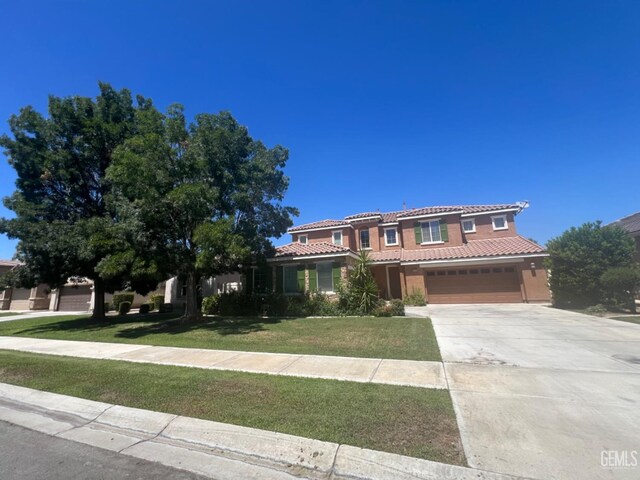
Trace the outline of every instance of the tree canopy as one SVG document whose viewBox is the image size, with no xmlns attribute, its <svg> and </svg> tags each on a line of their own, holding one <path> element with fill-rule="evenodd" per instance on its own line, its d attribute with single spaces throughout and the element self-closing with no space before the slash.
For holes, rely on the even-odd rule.
<svg viewBox="0 0 640 480">
<path fill-rule="evenodd" d="M 634 242 L 626 232 L 617 226 L 602 226 L 599 221 L 572 228 L 547 243 L 548 254 L 547 265 L 550 271 L 550 283 L 554 304 L 561 306 L 583 307 L 605 302 L 612 293 L 603 287 L 602 280 L 604 273 L 613 268 L 634 266 L 633 256 L 634 250 Z"/>
<path fill-rule="evenodd" d="M 149 255 L 163 270 L 184 278 L 187 283 L 185 320 L 198 318 L 197 289 L 202 277 L 236 270 L 259 256 L 267 254 L 272 247 L 269 238 L 282 235 L 292 223 L 291 216 L 297 214 L 297 209 L 280 205 L 289 183 L 283 171 L 289 153 L 281 146 L 266 148 L 263 143 L 250 137 L 247 129 L 239 124 L 229 112 L 196 115 L 192 123 L 186 121 L 182 106 L 173 104 L 165 115 L 151 108 L 140 112 L 140 130 L 114 152 L 114 159 L 106 174 L 114 189 L 114 203 L 119 219 L 137 224 L 140 231 L 144 231 L 146 240 L 132 245 L 139 255 Z M 120 259 L 115 255 L 102 266 L 107 270 L 116 269 Z"/>
<path fill-rule="evenodd" d="M 122 287 L 124 277 L 113 277 L 106 282 L 100 275 L 97 268 L 100 261 L 122 246 L 108 204 L 110 188 L 105 175 L 115 149 L 136 132 L 136 111 L 130 91 L 124 89 L 117 91 L 107 84 L 99 83 L 100 94 L 94 99 L 80 96 L 64 98 L 49 96 L 47 117 L 28 106 L 9 119 L 10 135 L 0 136 L 0 146 L 4 147 L 9 162 L 17 172 L 16 190 L 13 195 L 4 199 L 4 205 L 15 213 L 15 218 L 0 220 L 0 231 L 19 240 L 16 258 L 24 263 L 20 270 L 19 281 L 28 287 L 42 282 L 57 288 L 72 277 L 88 278 L 94 281 L 96 298 L 94 314 L 99 317 L 103 316 L 104 290 Z"/>
</svg>

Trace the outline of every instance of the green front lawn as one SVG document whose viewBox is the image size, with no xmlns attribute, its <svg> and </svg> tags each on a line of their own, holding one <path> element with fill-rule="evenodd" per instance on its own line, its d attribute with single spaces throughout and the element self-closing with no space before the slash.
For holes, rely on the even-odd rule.
<svg viewBox="0 0 640 480">
<path fill-rule="evenodd" d="M 20 315 L 20 313 L 14 312 L 0 312 L 0 317 L 10 316 L 19 315 Z"/>
<path fill-rule="evenodd" d="M 12 335 L 55 339 L 129 343 L 168 346 L 232 350 L 379 358 L 440 361 L 441 357 L 430 319 L 409 317 L 391 318 L 361 317 L 272 319 L 258 318 L 209 318 L 195 325 L 183 325 L 170 315 L 153 313 L 145 315 L 136 314 L 109 317 L 103 321 L 95 321 L 89 317 L 67 316 L 31 318 L 0 323 L 0 335 Z"/>
<path fill-rule="evenodd" d="M 633 316 L 620 316 L 610 317 L 611 319 L 618 320 L 631 323 L 640 324 L 640 315 L 637 315 Z"/>
<path fill-rule="evenodd" d="M 0 349 L 0 382 L 7 383 L 99 401 L 246 426 L 455 464 L 465 463 L 454 412 L 448 390 L 442 390 L 277 376 L 129 363 L 118 361 L 80 359 L 4 351 Z"/>
</svg>

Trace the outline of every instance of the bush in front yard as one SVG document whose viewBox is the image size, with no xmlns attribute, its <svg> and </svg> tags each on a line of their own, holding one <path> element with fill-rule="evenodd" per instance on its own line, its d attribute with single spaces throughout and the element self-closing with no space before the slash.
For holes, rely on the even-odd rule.
<svg viewBox="0 0 640 480">
<path fill-rule="evenodd" d="M 378 306 L 379 302 L 378 287 L 371 271 L 371 260 L 366 250 L 362 250 L 359 254 L 353 269 L 349 273 L 346 281 L 340 283 L 337 287 L 340 308 L 345 314 L 360 315 L 365 315 L 369 314 Z"/>
<path fill-rule="evenodd" d="M 404 316 L 405 314 L 405 307 L 403 301 L 399 299 L 393 299 L 390 301 L 390 305 L 392 308 L 392 315 L 395 316 Z"/>
<path fill-rule="evenodd" d="M 139 313 L 144 314 L 145 314 L 149 313 L 150 309 L 150 305 L 148 304 L 141 304 L 139 308 Z"/>
<path fill-rule="evenodd" d="M 149 297 L 149 302 L 151 305 L 151 309 L 160 311 L 161 308 L 164 303 L 164 295 L 158 294 L 154 294 Z"/>
<path fill-rule="evenodd" d="M 131 303 L 127 301 L 121 301 L 118 306 L 118 311 L 119 315 L 123 315 L 127 314 L 130 310 L 131 306 Z"/>
<path fill-rule="evenodd" d="M 409 294 L 405 296 L 404 301 L 404 305 L 411 306 L 425 306 L 426 302 L 424 294 L 417 289 L 413 289 Z"/>
<path fill-rule="evenodd" d="M 633 266 L 634 240 L 622 229 L 616 226 L 602 226 L 600 222 L 586 223 L 577 228 L 573 227 L 557 237 L 549 241 L 547 245 L 549 256 L 545 263 L 550 272 L 549 281 L 554 305 L 559 307 L 580 308 L 606 302 L 611 293 L 607 292 L 602 282 L 604 273 L 611 268 Z"/>
<path fill-rule="evenodd" d="M 204 315 L 215 315 L 219 313 L 220 306 L 221 296 L 216 294 L 217 295 L 213 295 L 206 297 L 204 297 L 202 303 L 201 310 Z"/>
<path fill-rule="evenodd" d="M 640 285 L 640 270 L 635 267 L 621 267 L 611 268 L 604 272 L 600 278 L 600 282 L 603 288 L 604 300 L 608 305 L 618 308 L 629 309 L 632 313 L 636 313 L 635 299 L 636 293 Z"/>
<path fill-rule="evenodd" d="M 130 307 L 133 302 L 134 298 L 134 293 L 128 292 L 123 293 L 117 293 L 113 295 L 112 300 L 113 308 L 115 311 L 120 312 L 120 304 L 123 302 L 128 302 Z"/>
</svg>

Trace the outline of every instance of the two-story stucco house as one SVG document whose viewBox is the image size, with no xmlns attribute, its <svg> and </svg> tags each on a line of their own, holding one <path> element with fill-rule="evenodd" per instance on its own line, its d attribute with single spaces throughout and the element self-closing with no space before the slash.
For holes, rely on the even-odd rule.
<svg viewBox="0 0 640 480">
<path fill-rule="evenodd" d="M 372 270 L 382 296 L 386 298 L 401 298 L 418 291 L 431 303 L 544 302 L 550 301 L 547 277 L 542 262 L 547 255 L 541 246 L 517 234 L 514 220 L 525 205 L 513 204 L 424 207 L 384 213 L 368 212 L 348 216 L 341 220 L 324 220 L 289 228 L 293 242 L 277 248 L 275 256 L 267 261 L 273 268 L 268 272 L 256 268 L 246 281 L 249 291 L 267 289 L 292 294 L 308 291 L 334 293 L 337 282 L 345 277 L 359 250 L 368 250 L 372 261 Z"/>
</svg>

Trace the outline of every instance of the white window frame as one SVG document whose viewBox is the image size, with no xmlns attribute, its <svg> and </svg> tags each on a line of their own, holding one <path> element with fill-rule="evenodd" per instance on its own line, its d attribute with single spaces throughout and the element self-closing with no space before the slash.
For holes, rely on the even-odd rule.
<svg viewBox="0 0 640 480">
<path fill-rule="evenodd" d="M 391 227 L 389 228 L 385 228 L 384 231 L 385 246 L 395 246 L 399 245 L 398 234 L 398 229 L 395 227 Z M 394 231 L 395 233 L 395 242 L 393 243 L 388 243 L 387 232 L 388 231 Z"/>
<path fill-rule="evenodd" d="M 335 294 L 335 286 L 333 283 L 333 262 L 317 262 L 316 265 L 316 278 L 317 288 L 318 292 L 326 294 Z M 329 265 L 330 269 L 331 289 L 329 290 L 320 290 L 320 277 L 318 267 L 321 265 Z"/>
<path fill-rule="evenodd" d="M 298 237 L 298 243 L 304 244 L 308 244 L 308 235 L 306 234 L 302 235 L 301 233 Z M 303 240 L 304 237 L 304 242 Z"/>
<path fill-rule="evenodd" d="M 476 227 L 475 218 L 463 218 L 461 221 L 462 225 L 462 229 L 464 233 L 476 233 Z M 465 228 L 465 222 L 471 222 L 472 224 L 472 228 L 468 230 L 466 229 Z"/>
<path fill-rule="evenodd" d="M 421 229 L 422 233 L 422 238 L 423 240 L 421 244 L 422 245 L 444 244 L 444 241 L 442 241 L 442 237 L 440 231 L 440 218 L 436 218 L 438 219 L 431 219 L 427 221 L 424 221 L 420 222 Z M 440 236 L 440 240 L 434 241 L 424 241 L 425 236 L 424 235 L 424 229 L 423 225 L 425 224 L 429 224 L 428 231 L 429 229 L 430 237 L 431 235 L 431 226 L 430 224 L 435 222 L 439 223 L 438 224 L 438 233 Z"/>
<path fill-rule="evenodd" d="M 342 230 L 335 230 L 333 231 L 332 232 L 332 242 L 334 245 L 343 246 L 343 234 Z M 339 233 L 340 235 L 340 239 L 339 243 L 336 242 L 336 238 L 335 235 Z"/>
<path fill-rule="evenodd" d="M 371 233 L 369 229 L 360 229 L 358 233 L 358 238 L 360 249 L 361 250 L 370 250 L 372 249 L 371 244 Z M 367 232 L 369 237 L 368 242 L 369 240 L 369 246 L 367 247 L 363 247 L 362 244 L 362 234 L 363 232 Z"/>
<path fill-rule="evenodd" d="M 282 287 L 282 291 L 284 295 L 295 295 L 299 294 L 299 293 L 297 289 L 297 269 L 298 265 L 296 264 L 292 264 L 294 265 L 284 265 L 283 267 L 282 280 L 283 284 Z M 296 288 L 294 292 L 288 292 L 286 289 L 286 273 L 287 269 L 295 269 L 296 275 Z"/>
<path fill-rule="evenodd" d="M 508 230 L 509 226 L 508 227 L 507 215 L 494 215 L 496 216 L 491 216 L 493 230 L 496 231 L 504 230 Z M 496 227 L 496 225 L 495 220 L 499 218 L 502 218 L 504 221 L 504 226 L 502 227 Z"/>
</svg>

